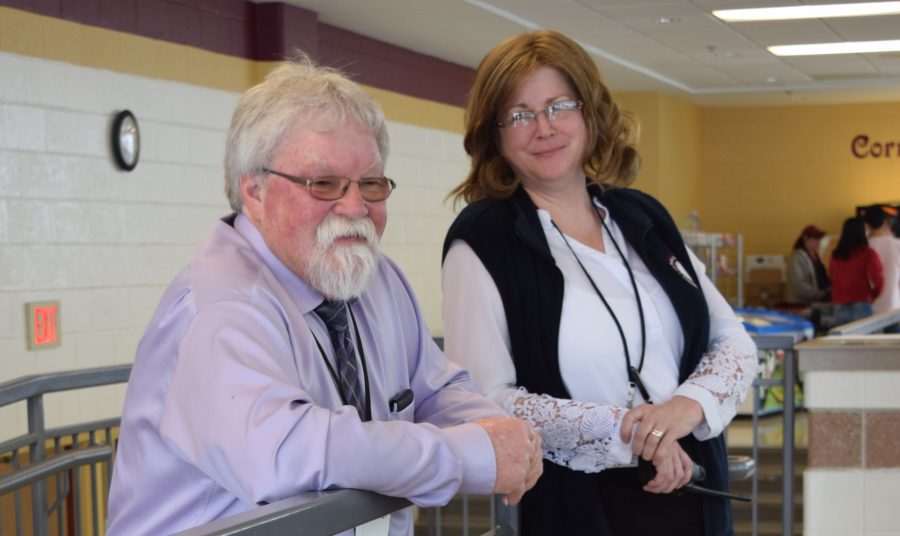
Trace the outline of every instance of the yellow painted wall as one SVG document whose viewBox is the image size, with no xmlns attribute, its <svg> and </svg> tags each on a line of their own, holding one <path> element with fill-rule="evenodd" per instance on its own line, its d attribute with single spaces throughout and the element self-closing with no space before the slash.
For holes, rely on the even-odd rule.
<svg viewBox="0 0 900 536">
<path fill-rule="evenodd" d="M 618 94 L 617 98 L 623 108 L 637 115 L 641 126 L 640 149 L 642 157 L 642 168 L 634 187 L 657 197 L 670 211 L 677 224 L 682 225 L 691 211 L 699 208 L 701 169 L 700 160 L 701 116 L 699 108 L 677 97 L 656 93 L 636 92 Z"/>
<path fill-rule="evenodd" d="M 660 110 L 659 137 L 665 141 L 660 144 L 660 195 L 678 225 L 683 225 L 689 213 L 693 210 L 699 209 L 699 199 L 701 175 L 700 149 L 701 129 L 701 119 L 700 110 L 693 105 L 676 97 L 660 95 L 661 106 Z M 728 229 L 709 229 L 726 231 Z"/>
<path fill-rule="evenodd" d="M 638 147 L 641 155 L 642 163 L 640 172 L 633 186 L 654 196 L 660 196 L 659 149 L 660 138 L 658 126 L 660 119 L 660 109 L 659 94 L 650 92 L 632 92 L 630 93 L 621 93 L 614 95 L 621 108 L 635 115 L 638 121 L 640 132 Z"/>
<path fill-rule="evenodd" d="M 839 234 L 843 219 L 852 215 L 855 205 L 900 200 L 900 157 L 895 146 L 890 157 L 857 159 L 851 151 L 851 142 L 858 134 L 868 134 L 872 141 L 900 143 L 900 103 L 881 103 L 784 107 L 706 108 L 701 110 L 702 123 L 701 150 L 702 187 L 700 213 L 705 229 L 739 232 L 745 236 L 745 250 L 748 254 L 787 253 L 800 230 L 809 223 L 814 223 L 831 234 Z"/>
<path fill-rule="evenodd" d="M 6 7 L 0 7 L 0 50 L 17 54 L 160 79 L 171 80 L 232 91 L 240 92 L 254 84 L 259 78 L 255 62 L 167 42 L 39 15 Z"/>
<path fill-rule="evenodd" d="M 616 96 L 622 107 L 638 115 L 641 127 L 642 170 L 634 186 L 661 199 L 679 225 L 684 225 L 690 211 L 698 210 L 703 230 L 744 234 L 746 255 L 787 253 L 803 226 L 813 223 L 838 236 L 843 219 L 852 215 L 855 206 L 875 202 L 900 201 L 900 103 L 711 108 L 700 107 L 673 96 L 656 93 L 622 93 Z M 861 134 L 869 135 L 869 148 L 876 141 L 883 146 L 881 157 L 857 158 L 850 149 L 854 138 Z"/>
</svg>

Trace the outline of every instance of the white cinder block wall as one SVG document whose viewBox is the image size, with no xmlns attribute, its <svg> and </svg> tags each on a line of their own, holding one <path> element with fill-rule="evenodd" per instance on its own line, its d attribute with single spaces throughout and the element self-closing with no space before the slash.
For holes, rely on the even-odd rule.
<svg viewBox="0 0 900 536">
<path fill-rule="evenodd" d="M 388 223 L 383 239 L 383 249 L 402 269 L 414 288 L 429 327 L 434 335 L 442 335 L 440 275 L 441 254 L 444 237 L 455 215 L 452 200 L 445 200 L 447 195 L 468 174 L 469 162 L 463 148 L 462 135 L 405 124 L 389 122 L 391 149 L 385 174 L 397 181 L 398 186 L 388 202 Z"/>
<path fill-rule="evenodd" d="M 216 219 L 230 210 L 224 196 L 222 164 L 225 135 L 238 94 L 0 52 L 0 352 L 0 384 L 26 375 L 131 362 L 138 341 L 167 283 L 187 262 Z M 386 173 L 399 183 L 389 203 L 389 221 L 383 249 L 401 265 L 416 290 L 430 328 L 440 334 L 440 253 L 443 236 L 454 216 L 445 194 L 463 178 L 468 167 L 460 135 L 403 124 L 389 123 L 392 150 Z M 111 386 L 83 392 L 53 394 L 44 399 L 48 427 L 120 415 L 124 386 Z M 24 303 L 57 299 L 61 301 L 61 347 L 30 352 L 26 349 Z M 128 108 L 138 117 L 142 139 L 140 165 L 131 173 L 116 169 L 109 148 L 109 131 L 115 111 Z M 25 404 L 0 408 L 0 440 L 26 432 Z"/>
</svg>

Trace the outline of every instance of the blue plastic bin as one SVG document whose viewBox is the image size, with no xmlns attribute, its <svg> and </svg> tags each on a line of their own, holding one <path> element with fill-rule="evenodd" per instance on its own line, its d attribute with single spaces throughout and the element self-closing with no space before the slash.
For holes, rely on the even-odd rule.
<svg viewBox="0 0 900 536">
<path fill-rule="evenodd" d="M 814 335 L 814 327 L 810 321 L 793 314 L 767 309 L 747 308 L 735 308 L 734 311 L 749 333 L 764 335 L 793 334 L 797 335 L 796 340 L 812 339 Z"/>
<path fill-rule="evenodd" d="M 735 313 L 744 326 L 747 332 L 753 335 L 793 335 L 794 342 L 812 339 L 814 335 L 814 326 L 809 320 L 793 314 L 773 310 L 752 308 L 734 308 Z M 783 388 L 779 386 L 771 386 L 762 390 L 759 402 L 759 414 L 764 415 L 783 411 Z M 783 354 L 779 351 L 760 352 L 762 371 L 762 378 L 783 378 Z M 802 389 L 799 385 L 795 385 L 795 407 L 801 407 L 803 403 L 803 394 Z M 752 414 L 752 400 L 740 407 L 738 414 Z"/>
</svg>

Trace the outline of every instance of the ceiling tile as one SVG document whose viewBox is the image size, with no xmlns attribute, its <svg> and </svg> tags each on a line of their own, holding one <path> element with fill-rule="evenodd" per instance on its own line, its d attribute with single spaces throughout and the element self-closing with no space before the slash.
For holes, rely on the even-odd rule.
<svg viewBox="0 0 900 536">
<path fill-rule="evenodd" d="M 848 54 L 847 55 L 825 56 L 803 56 L 783 58 L 785 63 L 810 76 L 833 75 L 850 75 L 871 74 L 878 71 L 868 62 L 856 55 Z"/>
<path fill-rule="evenodd" d="M 785 88 L 808 88 L 815 100 L 851 98 L 847 87 L 853 88 L 859 99 L 883 98 L 891 94 L 891 100 L 900 100 L 900 56 L 866 55 L 778 58 L 766 51 L 766 45 L 822 42 L 832 40 L 900 39 L 900 16 L 727 24 L 709 14 L 712 9 L 822 3 L 834 3 L 838 0 L 355 0 L 285 0 L 318 13 L 320 21 L 405 48 L 474 68 L 485 54 L 504 38 L 535 26 L 555 28 L 581 42 L 591 52 L 609 85 L 617 91 L 662 91 L 686 96 L 697 102 L 771 102 L 785 99 Z M 669 25 L 656 23 L 659 16 L 674 19 Z M 775 83 L 765 83 L 767 77 L 777 78 Z M 796 100 L 799 93 L 793 90 L 791 99 Z"/>
<path fill-rule="evenodd" d="M 900 15 L 893 16 L 829 19 L 825 22 L 841 39 L 851 41 L 882 40 L 891 40 L 900 38 Z"/>
</svg>

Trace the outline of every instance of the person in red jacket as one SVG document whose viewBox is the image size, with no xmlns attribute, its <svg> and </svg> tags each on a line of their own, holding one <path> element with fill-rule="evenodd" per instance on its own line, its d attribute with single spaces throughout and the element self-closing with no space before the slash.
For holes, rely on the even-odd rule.
<svg viewBox="0 0 900 536">
<path fill-rule="evenodd" d="M 863 220 L 859 218 L 848 218 L 844 223 L 838 244 L 832 254 L 829 266 L 832 282 L 832 299 L 835 323 L 840 325 L 873 315 L 872 301 L 881 293 L 883 286 L 883 266 L 877 254 L 868 244 Z"/>
</svg>

